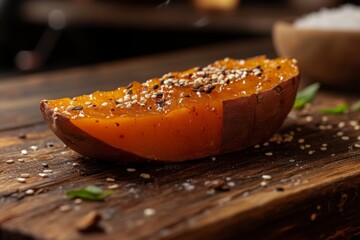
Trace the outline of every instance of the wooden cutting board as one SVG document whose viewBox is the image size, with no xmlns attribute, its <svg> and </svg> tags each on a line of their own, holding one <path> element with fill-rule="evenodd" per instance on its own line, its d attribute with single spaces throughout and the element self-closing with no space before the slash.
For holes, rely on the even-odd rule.
<svg viewBox="0 0 360 240">
<path fill-rule="evenodd" d="M 352 112 L 337 116 L 324 116 L 318 112 L 319 108 L 345 102 L 351 103 L 360 98 L 359 92 L 338 92 L 321 90 L 312 107 L 304 111 L 292 111 L 277 138 L 281 138 L 281 144 L 271 141 L 257 148 L 253 147 L 243 151 L 224 155 L 213 159 L 209 158 L 178 164 L 131 164 L 127 165 L 84 158 L 63 145 L 49 130 L 41 118 L 38 108 L 40 99 L 69 96 L 114 88 L 133 80 L 144 80 L 174 70 L 180 70 L 196 65 L 204 65 L 216 59 L 228 56 L 240 58 L 264 53 L 273 55 L 269 41 L 254 41 L 233 43 L 137 59 L 21 77 L 2 80 L 0 84 L 0 110 L 2 121 L 0 125 L 0 239 L 235 239 L 347 239 L 360 234 L 360 113 Z M 68 189 L 84 187 L 93 183 L 103 188 L 113 187 L 113 194 L 104 201 L 79 203 L 65 196 Z M 90 225 L 90 214 L 100 215 L 98 223 L 81 232 L 78 225 L 82 223 Z M 22 174 L 30 174 L 23 184 L 17 180 Z M 38 176 L 48 170 L 47 177 Z M 151 178 L 143 178 L 145 172 Z"/>
</svg>

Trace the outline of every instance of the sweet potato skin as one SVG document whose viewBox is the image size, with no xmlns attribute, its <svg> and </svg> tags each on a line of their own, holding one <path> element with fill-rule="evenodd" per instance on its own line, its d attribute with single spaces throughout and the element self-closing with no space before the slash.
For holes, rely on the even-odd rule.
<svg viewBox="0 0 360 240">
<path fill-rule="evenodd" d="M 140 162 L 147 161 L 146 159 L 142 159 L 129 152 L 127 152 L 121 149 L 115 148 L 97 139 L 85 132 L 80 129 L 72 123 L 69 118 L 61 114 L 56 112 L 47 104 L 47 100 L 42 100 L 40 104 L 40 109 L 42 113 L 44 119 L 48 124 L 49 128 L 53 131 L 56 136 L 70 148 L 84 156 L 90 157 L 98 159 L 111 160 L 125 162 Z"/>
<path fill-rule="evenodd" d="M 292 107 L 294 102 L 299 84 L 300 77 L 299 75 L 282 82 L 272 89 L 245 97 L 228 100 L 223 102 L 223 122 L 222 141 L 221 148 L 219 153 L 226 153 L 240 150 L 250 146 L 262 143 L 268 139 L 279 130 Z"/>
</svg>

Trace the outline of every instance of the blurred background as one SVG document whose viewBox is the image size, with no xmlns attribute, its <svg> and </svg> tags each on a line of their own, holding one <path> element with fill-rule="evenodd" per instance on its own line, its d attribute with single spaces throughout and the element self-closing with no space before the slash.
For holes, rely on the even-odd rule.
<svg viewBox="0 0 360 240">
<path fill-rule="evenodd" d="M 333 7 L 347 2 L 359 4 L 359 1 L 323 0 L 161 0 L 123 0 L 119 1 L 111 0 L 52 0 L 48 1 L 38 0 L 19 1 L 0 0 L 0 77 L 12 74 L 26 74 L 32 72 L 46 71 L 103 62 L 118 59 L 123 59 L 211 44 L 248 39 L 271 38 L 271 30 L 274 22 L 279 19 L 297 17 L 309 12 L 315 11 L 323 7 Z"/>
</svg>

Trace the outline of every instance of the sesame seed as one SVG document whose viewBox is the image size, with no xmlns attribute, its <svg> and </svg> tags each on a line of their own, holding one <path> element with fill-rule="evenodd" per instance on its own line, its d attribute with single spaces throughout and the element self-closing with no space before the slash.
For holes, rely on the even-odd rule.
<svg viewBox="0 0 360 240">
<path fill-rule="evenodd" d="M 260 148 L 260 145 L 258 144 L 253 146 L 255 147 L 253 148 Z"/>
<path fill-rule="evenodd" d="M 306 148 L 310 148 L 312 146 L 310 144 L 306 144 L 305 147 Z"/>
<path fill-rule="evenodd" d="M 343 136 L 344 133 L 342 131 L 338 131 L 340 132 L 337 132 L 337 136 Z"/>
<path fill-rule="evenodd" d="M 298 143 L 304 143 L 306 141 L 302 138 L 298 140 Z"/>
<path fill-rule="evenodd" d="M 323 143 L 322 145 L 323 147 L 327 147 L 329 145 L 327 143 Z"/>
<path fill-rule="evenodd" d="M 76 198 L 75 200 L 74 198 L 74 204 L 78 204 L 77 205 L 82 203 L 84 201 L 80 198 Z"/>
<path fill-rule="evenodd" d="M 308 122 L 312 122 L 313 121 L 313 117 L 311 116 L 306 116 L 305 120 Z"/>
<path fill-rule="evenodd" d="M 66 111 L 72 111 L 74 108 L 74 106 L 70 105 L 66 108 Z"/>
<path fill-rule="evenodd" d="M 87 106 L 92 104 L 92 103 L 88 101 L 84 103 L 86 106 L 87 104 Z"/>
<path fill-rule="evenodd" d="M 295 159 L 290 159 L 289 162 L 293 162 L 291 163 L 295 162 Z"/>
<path fill-rule="evenodd" d="M 145 208 L 143 212 L 144 216 L 149 217 L 154 216 L 156 214 L 156 210 L 152 208 Z"/>
<path fill-rule="evenodd" d="M 269 180 L 273 178 L 269 175 L 262 175 L 262 178 L 265 180 Z"/>
<path fill-rule="evenodd" d="M 315 153 L 315 151 L 313 150 L 311 150 L 307 152 L 309 153 L 307 154 L 311 155 Z"/>
<path fill-rule="evenodd" d="M 106 181 L 109 182 L 115 182 L 115 179 L 113 178 L 106 178 Z"/>
<path fill-rule="evenodd" d="M 126 102 L 130 101 L 131 97 L 129 95 L 125 95 L 124 98 L 125 103 Z"/>
<path fill-rule="evenodd" d="M 266 152 L 265 155 L 268 156 L 272 156 L 274 154 L 271 152 Z"/>
<path fill-rule="evenodd" d="M 345 122 L 341 121 L 343 122 L 339 122 L 338 124 L 338 128 L 343 128 L 345 126 Z"/>
<path fill-rule="evenodd" d="M 8 164 L 10 164 L 14 163 L 14 160 L 10 159 L 8 160 L 6 160 L 7 165 Z"/>
<path fill-rule="evenodd" d="M 26 183 L 26 179 L 21 177 L 15 179 L 17 180 L 17 181 L 21 183 Z"/>
<path fill-rule="evenodd" d="M 357 139 L 358 140 L 360 141 L 360 136 L 358 136 Z"/>
<path fill-rule="evenodd" d="M 49 175 L 46 173 L 40 173 L 37 175 L 43 178 L 47 178 Z"/>
<path fill-rule="evenodd" d="M 146 179 L 150 179 L 151 178 L 150 174 L 145 173 L 141 173 L 140 176 L 141 178 Z"/>
<path fill-rule="evenodd" d="M 75 167 L 81 165 L 78 163 L 73 163 L 72 166 Z"/>
<path fill-rule="evenodd" d="M 351 138 L 348 136 L 342 136 L 341 139 L 345 141 L 349 140 Z"/>
<path fill-rule="evenodd" d="M 216 156 L 212 156 L 211 159 L 212 161 L 216 161 Z"/>
<path fill-rule="evenodd" d="M 327 122 L 328 121 L 328 117 L 326 116 L 322 116 L 322 120 L 323 122 Z"/>
<path fill-rule="evenodd" d="M 31 175 L 27 173 L 24 173 L 20 174 L 20 177 L 23 178 L 29 178 L 30 176 Z"/>
<path fill-rule="evenodd" d="M 71 210 L 71 206 L 69 205 L 63 205 L 59 207 L 59 210 L 62 212 L 67 212 Z"/>
<path fill-rule="evenodd" d="M 22 151 L 21 149 L 21 155 L 27 155 L 28 154 L 27 150 L 23 149 Z"/>
<path fill-rule="evenodd" d="M 54 109 L 54 112 L 58 112 L 59 110 L 58 106 L 57 108 L 56 106 Z"/>
<path fill-rule="evenodd" d="M 38 147 L 33 145 L 34 146 L 30 146 L 30 149 L 34 151 L 38 150 Z"/>
<path fill-rule="evenodd" d="M 25 194 L 28 195 L 32 195 L 36 192 L 32 189 L 29 189 L 25 191 Z"/>
<path fill-rule="evenodd" d="M 53 173 L 53 170 L 49 169 L 45 169 L 44 168 L 43 173 Z"/>
<path fill-rule="evenodd" d="M 16 160 L 19 162 L 25 162 L 25 160 L 20 158 Z"/>
<path fill-rule="evenodd" d="M 108 104 L 108 102 L 104 102 L 100 105 L 103 107 L 106 107 Z"/>
<path fill-rule="evenodd" d="M 360 148 L 360 144 L 358 143 L 357 143 L 353 145 L 357 148 Z"/>
<path fill-rule="evenodd" d="M 127 172 L 135 172 L 137 170 L 134 168 L 127 168 Z"/>
<path fill-rule="evenodd" d="M 320 150 L 322 151 L 326 151 L 328 149 L 325 147 L 321 147 Z"/>
<path fill-rule="evenodd" d="M 109 185 L 107 188 L 111 190 L 119 188 L 121 186 L 118 184 L 111 184 L 113 185 Z"/>
<path fill-rule="evenodd" d="M 260 186 L 264 187 L 268 185 L 269 184 L 265 181 L 262 181 L 260 184 Z"/>
</svg>

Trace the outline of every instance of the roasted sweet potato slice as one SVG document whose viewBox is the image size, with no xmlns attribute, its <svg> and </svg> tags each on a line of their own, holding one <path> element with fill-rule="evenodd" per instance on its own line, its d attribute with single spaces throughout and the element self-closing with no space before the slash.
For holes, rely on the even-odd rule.
<svg viewBox="0 0 360 240">
<path fill-rule="evenodd" d="M 263 142 L 272 136 L 281 126 L 293 104 L 299 81 L 299 73 L 295 60 L 284 58 L 270 60 L 262 57 L 245 60 L 223 59 L 202 68 L 193 68 L 183 72 L 171 72 L 159 78 L 150 79 L 144 83 L 133 82 L 127 86 L 108 92 L 95 92 L 89 95 L 53 100 L 43 100 L 40 107 L 45 120 L 54 133 L 67 145 L 82 155 L 96 158 L 123 161 L 149 160 L 167 162 L 177 162 L 205 157 L 238 150 Z"/>
</svg>

